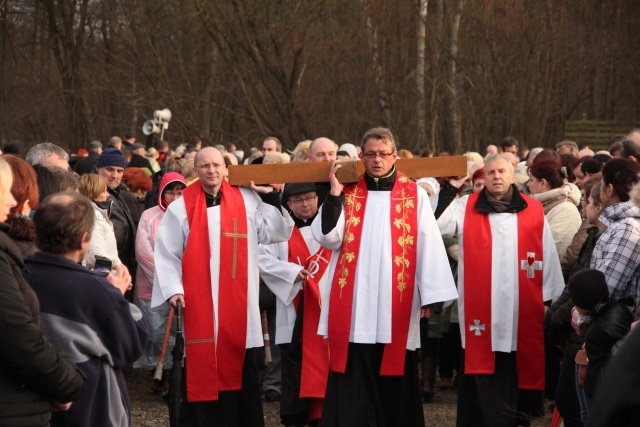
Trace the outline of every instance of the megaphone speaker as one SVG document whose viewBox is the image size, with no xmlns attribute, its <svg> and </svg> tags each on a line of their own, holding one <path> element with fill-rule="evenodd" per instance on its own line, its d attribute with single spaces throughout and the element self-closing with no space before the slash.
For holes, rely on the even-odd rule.
<svg viewBox="0 0 640 427">
<path fill-rule="evenodd" d="M 155 122 L 151 120 L 146 120 L 142 127 L 143 134 L 148 136 L 154 133 L 159 133 L 161 129 L 160 128 Z"/>
<path fill-rule="evenodd" d="M 167 108 L 166 108 L 162 110 L 156 110 L 154 113 L 154 118 L 161 121 L 165 122 L 169 122 L 170 121 L 172 116 L 171 111 Z"/>
</svg>

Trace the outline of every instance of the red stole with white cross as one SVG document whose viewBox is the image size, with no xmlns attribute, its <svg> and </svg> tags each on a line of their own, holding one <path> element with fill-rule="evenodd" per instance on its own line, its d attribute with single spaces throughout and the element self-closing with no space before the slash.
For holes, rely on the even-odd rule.
<svg viewBox="0 0 640 427">
<path fill-rule="evenodd" d="M 392 259 L 387 261 L 392 263 L 392 310 L 392 333 L 391 342 L 385 345 L 381 367 L 380 375 L 399 376 L 404 374 L 405 357 L 413 298 L 416 265 L 418 220 L 417 215 L 417 185 L 398 171 L 393 189 L 389 192 L 390 204 Z M 335 372 L 344 373 L 346 368 L 352 313 L 357 257 L 360 247 L 366 202 L 368 193 L 364 176 L 356 184 L 345 188 L 344 193 L 345 225 L 344 237 L 331 286 L 328 330 L 330 353 L 330 369 Z"/>
<path fill-rule="evenodd" d="M 218 312 L 214 310 L 212 295 L 210 263 L 211 255 L 206 200 L 202 186 L 197 183 L 186 188 L 184 192 L 184 199 L 190 231 L 182 262 L 185 307 L 184 314 L 187 387 L 187 401 L 192 402 L 213 401 L 218 400 L 218 391 L 241 390 L 243 361 L 246 349 L 248 265 L 247 222 L 243 196 L 239 189 L 222 180 L 220 210 L 221 231 L 220 240 L 220 271 L 218 281 Z M 219 333 L 215 339 L 216 313 Z"/>
<path fill-rule="evenodd" d="M 518 385 L 519 389 L 544 390 L 544 334 L 543 329 L 544 309 L 542 291 L 543 281 L 542 260 L 544 255 L 543 246 L 544 211 L 540 203 L 526 196 L 522 195 L 529 207 L 517 213 L 518 252 L 517 257 L 518 279 L 518 306 L 517 357 Z M 492 313 L 492 304 L 501 304 L 491 299 L 492 267 L 492 234 L 488 214 L 479 212 L 475 208 L 480 192 L 469 195 L 466 207 L 463 232 L 464 278 L 465 361 L 465 374 L 495 374 L 495 355 L 492 349 L 491 327 Z"/>
<path fill-rule="evenodd" d="M 299 228 L 295 226 L 288 244 L 288 258 L 289 262 L 301 265 L 311 274 L 305 280 L 304 289 L 302 293 L 304 300 L 302 331 L 302 360 L 300 394 L 300 398 L 324 398 L 327 384 L 329 364 L 329 358 L 328 345 L 324 338 L 317 333 L 321 309 L 319 282 L 327 269 L 331 251 L 321 246 L 315 255 L 311 255 Z M 297 310 L 301 293 L 299 293 L 294 300 L 294 304 Z"/>
</svg>

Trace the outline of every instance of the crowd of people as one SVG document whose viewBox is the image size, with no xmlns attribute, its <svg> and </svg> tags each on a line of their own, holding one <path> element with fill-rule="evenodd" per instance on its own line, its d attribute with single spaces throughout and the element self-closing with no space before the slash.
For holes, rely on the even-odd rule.
<svg viewBox="0 0 640 427">
<path fill-rule="evenodd" d="M 264 426 L 263 401 L 280 401 L 280 422 L 286 426 L 425 426 L 423 403 L 437 405 L 438 389 L 457 389 L 457 426 L 523 426 L 545 412 L 545 399 L 551 403 L 556 425 L 575 426 L 637 425 L 640 403 L 633 392 L 640 346 L 635 320 L 639 318 L 640 238 L 640 129 L 611 139 L 607 150 L 596 152 L 571 141 L 526 150 L 513 136 L 486 148 L 486 153 L 468 152 L 466 176 L 409 178 L 396 168 L 397 158 L 432 157 L 433 152 L 400 149 L 388 128 L 372 128 L 355 144 L 338 144 L 326 137 L 301 142 L 290 152 L 272 135 L 246 153 L 232 144 L 207 147 L 196 137 L 174 148 L 165 141 L 136 142 L 135 136 L 113 137 L 105 145 L 95 140 L 73 155 L 49 141 L 23 149 L 17 142 L 6 145 L 0 158 L 0 267 L 2 271 L 0 361 L 0 425 L 41 426 L 131 426 L 131 409 L 123 370 L 128 367 L 148 371 L 151 390 L 166 395 L 170 387 L 181 389 L 180 425 Z M 243 188 L 228 184 L 229 165 L 331 162 L 326 181 L 274 183 L 262 175 Z M 167 322 L 178 307 L 184 310 L 185 355 L 180 380 L 171 382 L 171 358 L 160 359 L 174 344 L 176 325 Z M 338 170 L 348 161 L 361 161 L 365 172 L 356 183 L 340 183 Z M 159 363 L 163 379 L 150 380 Z"/>
</svg>

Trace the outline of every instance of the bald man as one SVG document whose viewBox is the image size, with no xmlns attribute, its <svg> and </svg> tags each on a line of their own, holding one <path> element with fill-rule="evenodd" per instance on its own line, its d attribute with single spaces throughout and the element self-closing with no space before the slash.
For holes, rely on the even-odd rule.
<svg viewBox="0 0 640 427">
<path fill-rule="evenodd" d="M 160 305 L 167 301 L 173 306 L 181 305 L 184 309 L 184 327 L 186 343 L 186 395 L 181 407 L 181 425 L 231 425 L 264 426 L 259 384 L 254 353 L 263 343 L 258 297 L 258 243 L 269 244 L 287 241 L 293 228 L 293 222 L 287 213 L 262 201 L 252 189 L 233 187 L 225 181 L 226 167 L 222 154 L 216 148 L 206 147 L 199 151 L 195 158 L 196 174 L 200 180 L 184 190 L 183 197 L 170 205 L 158 228 L 155 249 L 156 272 L 151 307 Z M 196 228 L 199 232 L 191 234 L 190 230 Z"/>
</svg>

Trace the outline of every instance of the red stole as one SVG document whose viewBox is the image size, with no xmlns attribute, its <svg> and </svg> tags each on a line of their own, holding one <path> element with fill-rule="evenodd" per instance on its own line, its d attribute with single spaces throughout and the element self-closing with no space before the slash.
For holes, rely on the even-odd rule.
<svg viewBox="0 0 640 427">
<path fill-rule="evenodd" d="M 392 254 L 392 293 L 392 340 L 385 347 L 380 371 L 380 375 L 391 375 L 400 376 L 404 374 L 405 357 L 413 298 L 416 263 L 418 222 L 417 213 L 417 185 L 398 171 L 395 183 L 390 193 L 391 205 L 390 213 Z M 345 227 L 344 236 L 331 287 L 328 331 L 330 350 L 330 370 L 344 374 L 347 361 L 357 260 L 362 234 L 362 227 L 368 192 L 364 177 L 354 185 L 344 188 Z"/>
<path fill-rule="evenodd" d="M 517 267 L 518 271 L 518 307 L 517 356 L 518 385 L 519 389 L 544 390 L 545 363 L 543 324 L 544 315 L 543 294 L 543 273 L 542 269 L 544 213 L 540 203 L 526 196 L 522 195 L 529 207 L 517 213 L 518 239 Z M 464 270 L 464 328 L 466 345 L 465 358 L 465 374 L 495 374 L 495 355 L 492 350 L 491 309 L 492 303 L 501 303 L 491 299 L 492 243 L 492 234 L 488 214 L 478 212 L 475 208 L 480 192 L 469 195 L 466 207 L 463 232 Z"/>
<path fill-rule="evenodd" d="M 330 251 L 322 246 L 312 257 L 303 236 L 298 227 L 295 226 L 288 244 L 288 258 L 289 262 L 302 265 L 310 274 L 305 281 L 303 294 L 304 304 L 302 330 L 302 360 L 300 394 L 300 398 L 324 398 L 327 384 L 329 365 L 329 359 L 328 346 L 323 337 L 317 334 L 321 308 L 320 290 L 318 283 L 324 275 L 329 263 Z M 297 309 L 300 292 L 293 301 Z"/>
<path fill-rule="evenodd" d="M 217 314 L 214 310 L 212 296 L 210 263 L 211 255 L 205 192 L 199 183 L 188 187 L 183 191 L 190 232 L 182 262 L 185 309 L 184 314 L 187 386 L 187 398 L 189 402 L 213 401 L 218 399 L 218 391 L 241 390 L 242 369 L 246 345 L 248 269 L 247 223 L 244 200 L 239 189 L 223 181 L 221 188 L 220 218 L 221 226 L 220 247 L 225 249 L 220 251 L 220 266 Z M 216 314 L 218 326 L 218 335 L 215 339 Z"/>
</svg>

